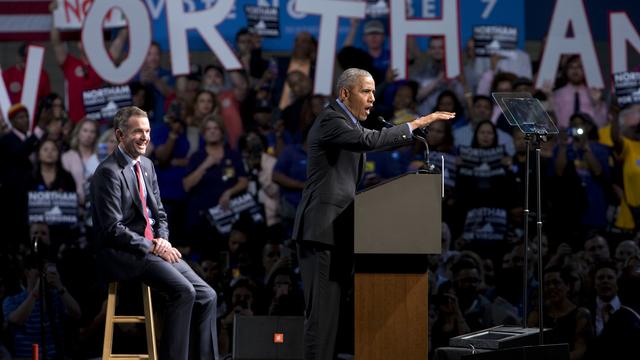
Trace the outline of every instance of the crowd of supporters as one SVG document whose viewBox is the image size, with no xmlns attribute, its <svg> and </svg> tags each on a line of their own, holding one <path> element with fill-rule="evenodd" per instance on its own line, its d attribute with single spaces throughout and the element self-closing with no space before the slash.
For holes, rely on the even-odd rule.
<svg viewBox="0 0 640 360">
<path fill-rule="evenodd" d="M 456 112 L 454 121 L 433 123 L 428 134 L 429 160 L 444 172 L 442 254 L 430 256 L 430 350 L 447 344 L 450 337 L 496 325 L 525 323 L 553 328 L 553 341 L 568 342 L 572 359 L 600 358 L 608 346 L 630 347 L 640 336 L 640 104 L 619 107 L 612 93 L 588 87 L 579 56 L 564 57 L 555 82 L 536 90 L 532 85 L 538 63 L 520 49 L 512 57 L 476 57 L 472 39 L 465 48 L 463 74 L 453 80 L 445 77 L 443 39 L 433 37 L 425 50 L 410 44 L 409 78 L 400 80 L 391 67 L 384 24 L 376 19 L 361 24 L 356 20 L 336 59 L 336 74 L 352 66 L 366 69 L 376 78 L 376 106 L 367 127 L 378 128 L 377 115 L 397 125 L 434 111 Z M 234 315 L 303 315 L 304 307 L 294 245 L 290 240 L 294 216 L 306 177 L 306 133 L 330 97 L 313 93 L 317 42 L 310 33 L 298 33 L 291 54 L 271 55 L 262 51 L 260 36 L 243 28 L 236 35 L 234 47 L 244 68 L 227 72 L 213 55 L 186 75 L 175 76 L 163 66 L 161 46 L 153 44 L 138 75 L 129 83 L 133 104 L 148 112 L 152 127 L 148 157 L 154 161 L 162 199 L 170 223 L 170 242 L 179 248 L 187 261 L 217 291 L 220 354 L 231 352 Z M 35 115 L 18 102 L 24 76 L 25 46 L 20 47 L 15 64 L 2 64 L 12 106 L 0 130 L 0 229 L 0 297 L 1 303 L 0 356 L 30 357 L 32 344 L 45 337 L 47 353 L 58 358 L 96 358 L 101 352 L 107 286 L 92 262 L 92 235 L 88 186 L 96 166 L 117 147 L 110 122 L 86 119 L 81 92 L 110 84 L 96 74 L 80 46 L 61 41 L 58 31 L 52 28 L 51 44 L 57 64 L 65 79 L 65 94 L 56 94 L 45 70 L 41 77 Z M 560 132 L 531 147 L 540 147 L 543 232 L 541 250 L 535 237 L 535 214 L 531 218 L 530 249 L 523 249 L 525 180 L 533 171 L 526 172 L 526 139 L 518 128 L 511 127 L 491 97 L 492 92 L 528 92 L 541 101 Z M 416 141 L 416 145 L 368 155 L 362 189 L 425 165 L 425 146 Z M 28 195 L 40 192 L 76 193 L 78 207 L 76 224 L 52 224 L 29 220 Z M 242 212 L 233 224 L 225 227 L 215 215 L 248 194 L 260 212 Z M 126 57 L 126 30 L 116 33 L 108 49 L 115 62 Z M 124 349 L 140 346 L 141 329 L 122 328 Z M 522 308 L 523 257 L 528 256 L 528 308 Z M 537 292 L 543 288 L 545 317 L 538 319 Z M 542 252 L 544 277 L 537 278 L 538 252 Z M 362 28 L 362 48 L 354 47 L 357 30 Z M 533 213 L 537 193 L 532 185 L 529 204 Z"/>
</svg>

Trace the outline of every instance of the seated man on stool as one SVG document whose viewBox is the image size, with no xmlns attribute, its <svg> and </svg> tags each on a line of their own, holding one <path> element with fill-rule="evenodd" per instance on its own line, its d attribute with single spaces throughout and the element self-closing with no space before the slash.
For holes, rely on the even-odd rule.
<svg viewBox="0 0 640 360">
<path fill-rule="evenodd" d="M 97 168 L 91 182 L 92 212 L 97 242 L 97 256 L 98 264 L 108 278 L 114 280 L 138 279 L 167 297 L 165 324 L 158 351 L 160 359 L 187 359 L 189 355 L 189 336 L 192 319 L 196 327 L 195 332 L 199 354 L 192 354 L 192 358 L 217 359 L 216 294 L 181 258 L 180 252 L 167 240 L 169 235 L 166 215 L 161 201 L 155 169 L 151 160 L 144 156 L 150 141 L 150 124 L 146 113 L 134 106 L 120 109 L 114 117 L 114 130 L 119 146 Z"/>
</svg>

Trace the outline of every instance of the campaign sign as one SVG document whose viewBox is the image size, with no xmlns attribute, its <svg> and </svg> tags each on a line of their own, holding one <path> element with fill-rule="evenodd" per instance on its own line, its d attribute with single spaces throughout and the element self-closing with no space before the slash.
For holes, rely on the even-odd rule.
<svg viewBox="0 0 640 360">
<path fill-rule="evenodd" d="M 28 207 L 29 223 L 34 223 L 43 222 L 52 225 L 76 225 L 78 218 L 78 201 L 77 194 L 73 192 L 43 191 L 32 191 L 28 193 Z"/>
<path fill-rule="evenodd" d="M 640 72 L 620 72 L 614 74 L 614 90 L 619 105 L 623 106 L 631 104 L 640 104 Z"/>
<path fill-rule="evenodd" d="M 279 11 L 279 7 L 271 6 L 259 6 L 245 5 L 244 10 L 248 27 L 263 37 L 280 37 Z"/>
<path fill-rule="evenodd" d="M 503 240 L 507 230 L 507 211 L 503 208 L 493 208 L 483 207 L 469 210 L 466 217 L 464 226 L 463 239 L 468 242 L 477 241 L 498 241 Z"/>
<path fill-rule="evenodd" d="M 220 234 L 225 235 L 230 233 L 233 225 L 240 217 L 243 212 L 248 212 L 253 222 L 257 224 L 264 222 L 264 217 L 262 214 L 262 208 L 249 193 L 231 199 L 229 203 L 229 208 L 226 209 L 219 205 L 213 207 L 208 210 L 209 219 Z"/>
<path fill-rule="evenodd" d="M 87 118 L 94 120 L 111 120 L 119 109 L 128 106 L 132 105 L 132 96 L 130 88 L 128 85 L 121 85 L 119 86 L 111 86 L 98 89 L 83 91 L 83 98 L 84 106 Z"/>
<path fill-rule="evenodd" d="M 56 9 L 53 13 L 53 18 L 56 28 L 63 30 L 78 30 L 82 28 L 85 19 L 94 0 L 57 0 L 58 5 Z M 109 12 L 104 20 L 103 25 L 106 28 L 117 28 L 126 26 L 126 20 L 122 13 L 118 8 L 115 8 Z"/>
<path fill-rule="evenodd" d="M 512 50 L 516 49 L 518 41 L 518 28 L 514 26 L 486 25 L 473 26 L 473 36 L 476 56 L 483 57 L 487 57 L 496 54 L 504 56 L 508 56 Z"/>
<path fill-rule="evenodd" d="M 458 168 L 458 175 L 483 179 L 499 176 L 506 176 L 506 171 L 501 162 L 502 158 L 507 154 L 502 146 L 487 149 L 462 146 L 459 150 L 459 155 L 462 160 Z"/>
</svg>

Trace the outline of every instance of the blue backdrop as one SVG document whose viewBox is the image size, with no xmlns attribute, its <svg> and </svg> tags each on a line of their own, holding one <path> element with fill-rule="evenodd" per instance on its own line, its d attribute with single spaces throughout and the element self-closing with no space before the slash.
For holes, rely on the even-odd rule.
<svg viewBox="0 0 640 360">
<path fill-rule="evenodd" d="M 459 0 L 461 40 L 462 47 L 471 35 L 473 26 L 484 24 L 507 25 L 516 26 L 519 30 L 519 46 L 523 47 L 525 38 L 525 0 Z M 295 0 L 270 0 L 263 3 L 271 5 L 278 4 L 280 8 L 280 38 L 264 38 L 263 46 L 266 51 L 290 51 L 296 34 L 302 31 L 308 31 L 317 37 L 320 17 L 294 13 L 293 7 Z M 247 24 L 244 12 L 244 5 L 256 5 L 259 0 L 236 0 L 235 5 L 225 21 L 220 24 L 217 28 L 230 45 L 234 45 L 236 32 Z M 413 16 L 418 17 L 440 16 L 441 0 L 413 0 Z M 168 50 L 166 12 L 163 8 L 157 18 L 153 20 L 153 37 L 161 46 L 164 50 Z M 207 46 L 196 31 L 191 31 L 189 35 L 189 45 L 191 51 L 208 51 Z M 350 19 L 341 19 L 339 27 L 337 47 L 341 46 L 349 30 Z M 192 0 L 191 3 L 196 10 L 201 10 L 213 5 L 216 1 L 208 0 Z M 368 0 L 375 3 L 375 0 Z"/>
</svg>

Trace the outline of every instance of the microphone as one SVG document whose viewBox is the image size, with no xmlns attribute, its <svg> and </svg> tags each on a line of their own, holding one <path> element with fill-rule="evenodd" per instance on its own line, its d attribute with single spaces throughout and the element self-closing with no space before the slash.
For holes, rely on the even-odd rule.
<svg viewBox="0 0 640 360">
<path fill-rule="evenodd" d="M 376 120 L 382 124 L 384 128 L 389 128 L 394 127 L 394 125 L 385 120 L 382 116 L 378 116 Z"/>
<path fill-rule="evenodd" d="M 429 146 L 427 140 L 428 128 L 417 128 L 413 130 L 413 136 L 423 142 L 425 146 L 425 165 L 426 169 L 421 170 L 420 172 L 427 173 L 437 173 L 437 170 L 434 165 L 430 163 L 429 156 Z M 390 128 L 396 126 L 385 120 L 382 116 L 378 116 L 377 121 L 382 124 L 384 128 Z"/>
</svg>

